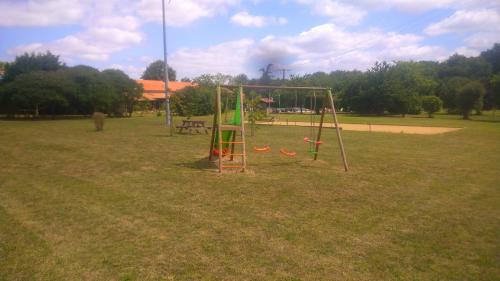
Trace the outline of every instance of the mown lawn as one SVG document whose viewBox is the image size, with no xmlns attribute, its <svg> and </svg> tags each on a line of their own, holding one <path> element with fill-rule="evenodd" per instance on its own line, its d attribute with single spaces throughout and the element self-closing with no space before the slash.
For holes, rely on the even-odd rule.
<svg viewBox="0 0 500 281">
<path fill-rule="evenodd" d="M 249 173 L 218 175 L 206 159 L 209 146 L 209 135 L 178 135 L 168 137 L 161 118 L 149 117 L 107 120 L 104 132 L 95 132 L 90 120 L 42 121 L 0 121 L 0 280 L 497 280 L 500 275 L 500 124 L 484 116 L 475 121 L 461 121 L 458 117 L 416 118 L 341 116 L 344 122 L 464 127 L 461 131 L 432 136 L 343 131 L 351 171 L 344 173 L 333 131 L 327 129 L 318 162 L 313 162 L 302 139 L 309 132 L 309 128 L 260 126 L 255 137 L 248 137 L 249 146 L 269 144 L 272 148 L 271 154 L 249 154 Z M 297 158 L 282 158 L 278 151 L 282 147 L 299 152 Z"/>
</svg>

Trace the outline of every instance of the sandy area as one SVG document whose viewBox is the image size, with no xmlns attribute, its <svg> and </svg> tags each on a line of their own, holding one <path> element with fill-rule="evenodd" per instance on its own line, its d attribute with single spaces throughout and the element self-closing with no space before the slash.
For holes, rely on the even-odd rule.
<svg viewBox="0 0 500 281">
<path fill-rule="evenodd" d="M 358 131 L 385 132 L 390 133 L 420 134 L 429 135 L 439 134 L 456 131 L 462 128 L 436 127 L 410 126 L 388 125 L 379 125 L 357 124 L 350 124 L 344 123 L 339 126 L 343 129 L 341 130 Z M 273 122 L 257 122 L 257 124 L 265 125 L 298 126 L 302 126 L 309 127 L 311 123 L 307 122 L 292 122 L 277 121 Z M 324 127 L 334 127 L 334 123 L 324 123 Z M 318 123 L 315 124 L 318 126 Z"/>
</svg>

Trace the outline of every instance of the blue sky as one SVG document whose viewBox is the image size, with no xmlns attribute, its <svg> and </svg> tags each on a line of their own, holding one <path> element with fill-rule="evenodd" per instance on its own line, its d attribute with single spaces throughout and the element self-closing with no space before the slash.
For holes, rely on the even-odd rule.
<svg viewBox="0 0 500 281">
<path fill-rule="evenodd" d="M 327 0 L 171 0 L 167 7 L 169 64 L 177 70 L 179 77 L 194 77 L 204 73 L 219 73 L 235 75 L 243 72 L 253 77 L 258 76 L 258 69 L 269 63 L 275 64 L 277 68 L 288 68 L 293 75 L 322 71 L 364 69 L 381 60 L 442 60 L 455 52 L 473 57 L 500 40 L 500 0 L 355 0 L 351 1 Z M 150 62 L 162 58 L 161 0 L 32 0 L 28 1 L 0 0 L 0 60 L 8 61 L 25 52 L 43 52 L 47 50 L 59 55 L 67 65 L 86 64 L 100 69 L 113 68 L 122 69 L 134 78 L 138 78 Z"/>
</svg>

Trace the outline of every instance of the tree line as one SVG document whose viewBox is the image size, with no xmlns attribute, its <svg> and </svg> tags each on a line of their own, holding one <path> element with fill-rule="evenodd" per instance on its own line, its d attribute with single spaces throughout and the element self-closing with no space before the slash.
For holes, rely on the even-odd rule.
<svg viewBox="0 0 500 281">
<path fill-rule="evenodd" d="M 273 76 L 273 65 L 270 64 L 261 69 L 261 78 L 249 79 L 245 73 L 234 76 L 221 74 L 205 74 L 193 79 L 184 78 L 180 80 L 195 82 L 198 86 L 194 88 L 190 87 L 176 93 L 172 98 L 172 108 L 175 114 L 187 116 L 212 114 L 214 110 L 214 87 L 217 83 L 224 84 L 249 84 L 299 86 L 318 86 L 331 88 L 337 100 L 337 106 L 343 111 L 364 114 L 418 114 L 425 110 L 430 116 L 443 108 L 450 114 L 461 114 L 466 119 L 474 110 L 477 115 L 484 109 L 497 108 L 500 104 L 500 44 L 496 44 L 476 57 L 467 57 L 456 54 L 441 62 L 429 61 L 414 61 L 378 62 L 367 71 L 345 71 L 319 72 L 302 75 L 292 75 L 287 79 Z M 68 67 L 60 62 L 59 57 L 48 52 L 44 54 L 26 54 L 16 57 L 14 62 L 0 65 L 5 70 L 0 85 L 0 114 L 12 115 L 29 112 L 34 115 L 79 114 L 89 115 L 96 110 L 116 116 L 126 116 L 131 114 L 135 104 L 142 94 L 142 87 L 120 70 L 110 69 L 102 71 L 83 65 Z M 309 108 L 318 111 L 323 101 L 321 96 L 314 97 L 314 92 L 298 92 L 279 90 L 251 91 L 248 96 L 250 100 L 258 96 L 270 97 L 275 100 L 273 107 L 288 107 Z M 164 70 L 163 61 L 159 60 L 150 64 L 142 75 L 142 79 L 163 80 Z M 234 100 L 228 93 L 223 93 L 223 107 L 230 108 Z M 169 67 L 169 78 L 173 81 L 177 79 L 175 70 Z"/>
<path fill-rule="evenodd" d="M 372 67 L 365 71 L 334 71 L 329 73 L 321 72 L 303 75 L 293 75 L 287 79 L 283 79 L 281 75 L 274 77 L 272 63 L 261 69 L 262 75 L 257 79 L 250 79 L 244 74 L 234 76 L 219 74 L 214 75 L 205 74 L 193 79 L 200 87 L 213 87 L 216 83 L 227 84 L 249 84 L 299 86 L 318 86 L 331 88 L 336 96 L 338 107 L 345 111 L 363 114 L 402 114 L 418 114 L 425 110 L 430 116 L 443 108 L 450 114 L 460 114 L 467 119 L 470 113 L 474 111 L 479 115 L 483 109 L 491 109 L 500 106 L 500 44 L 496 43 L 491 49 L 482 52 L 478 57 L 466 57 L 455 53 L 443 62 L 427 61 L 414 61 L 378 62 Z M 316 106 L 310 106 L 314 93 L 309 93 L 278 90 L 272 91 L 263 90 L 253 92 L 250 96 L 259 95 L 267 97 L 271 96 L 274 100 L 273 108 L 278 106 L 278 96 L 281 107 L 303 107 L 319 110 L 323 98 L 318 96 L 315 101 Z M 189 95 L 185 95 L 181 92 L 178 100 L 185 100 L 185 106 L 198 107 Z M 195 108 L 191 111 L 206 114 L 213 111 L 199 109 L 208 107 L 200 105 L 200 108 Z M 192 81 L 184 77 L 182 81 Z"/>
<path fill-rule="evenodd" d="M 137 99 L 142 96 L 142 87 L 120 70 L 110 69 L 100 71 L 89 66 L 82 65 L 68 67 L 62 63 L 57 56 L 48 52 L 43 54 L 26 53 L 17 57 L 14 62 L 4 64 L 4 74 L 0 83 L 0 114 L 5 114 L 10 117 L 20 114 L 37 117 L 41 115 L 49 115 L 53 116 L 62 114 L 75 115 L 89 115 L 94 112 L 102 112 L 115 116 L 130 116 L 133 110 L 133 106 Z"/>
</svg>

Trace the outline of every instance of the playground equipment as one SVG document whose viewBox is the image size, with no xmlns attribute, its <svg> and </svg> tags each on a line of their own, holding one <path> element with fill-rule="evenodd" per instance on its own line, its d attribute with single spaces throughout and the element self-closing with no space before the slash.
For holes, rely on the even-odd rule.
<svg viewBox="0 0 500 281">
<path fill-rule="evenodd" d="M 311 114 L 311 136 L 303 139 L 309 146 L 309 153 L 313 155 L 315 161 L 318 158 L 320 145 L 324 142 L 321 140 L 325 114 L 327 110 L 331 110 L 335 126 L 336 134 L 345 171 L 349 170 L 337 116 L 332 92 L 329 88 L 315 87 L 300 87 L 278 86 L 244 85 L 237 86 L 233 85 L 218 85 L 216 92 L 216 111 L 213 122 L 209 159 L 212 160 L 214 156 L 218 156 L 219 172 L 227 168 L 236 168 L 244 172 L 246 168 L 246 150 L 244 120 L 243 108 L 244 98 L 243 89 L 291 90 L 295 90 L 297 101 L 297 91 L 313 91 L 313 95 L 311 98 L 311 108 L 316 111 L 316 92 L 324 93 L 325 99 L 321 107 L 321 114 L 317 132 L 314 118 Z M 232 90 L 238 89 L 236 103 L 235 114 L 231 120 L 227 124 L 222 124 L 221 97 L 221 88 Z M 242 160 L 241 165 L 224 165 L 222 159 L 229 155 L 229 161 L 233 161 L 235 156 L 241 156 Z M 296 157 L 296 152 L 281 148 L 279 154 L 289 157 Z M 254 152 L 259 152 L 266 153 L 270 151 L 270 146 L 254 147 Z M 235 154 L 235 145 L 241 145 L 241 151 Z M 236 138 L 239 131 L 241 139 L 237 142 Z M 313 102 L 314 97 L 314 107 L 312 106 Z"/>
<path fill-rule="evenodd" d="M 244 116 L 243 112 L 244 98 L 243 89 L 241 86 L 236 96 L 236 105 L 234 115 L 230 121 L 223 124 L 222 119 L 221 86 L 218 84 L 216 92 L 216 111 L 214 115 L 209 160 L 212 160 L 214 155 L 218 157 L 219 172 L 221 172 L 225 169 L 240 169 L 243 173 L 246 168 L 246 146 L 245 139 Z M 227 165 L 223 164 L 223 159 L 225 156 L 229 156 L 229 161 L 233 161 L 235 156 L 240 156 L 242 161 L 240 165 Z M 236 153 L 235 150 L 235 145 L 241 145 L 241 151 Z M 236 139 L 239 131 L 240 135 L 240 140 Z"/>
</svg>

